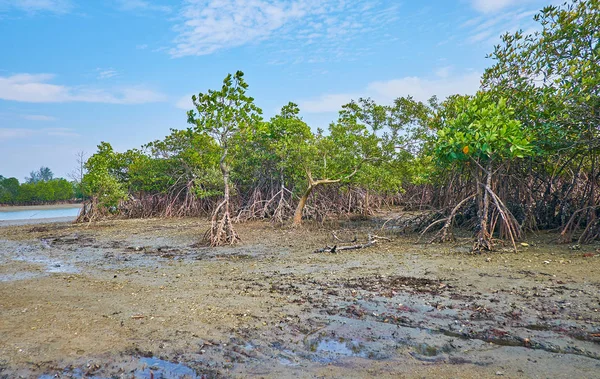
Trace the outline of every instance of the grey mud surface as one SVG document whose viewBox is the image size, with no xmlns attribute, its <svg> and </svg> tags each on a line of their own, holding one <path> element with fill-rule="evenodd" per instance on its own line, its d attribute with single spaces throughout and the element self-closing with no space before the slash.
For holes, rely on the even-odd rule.
<svg viewBox="0 0 600 379">
<path fill-rule="evenodd" d="M 593 245 L 576 250 L 552 243 L 550 235 L 531 236 L 518 254 L 509 251 L 483 255 L 469 254 L 469 239 L 446 245 L 416 245 L 414 237 L 379 230 L 375 222 L 348 223 L 329 227 L 309 226 L 296 230 L 260 222 L 236 225 L 244 241 L 236 247 L 208 248 L 197 244 L 208 225 L 196 219 L 107 221 L 91 225 L 51 224 L 0 227 L 0 378 L 222 378 L 229 377 L 300 378 L 420 377 L 452 378 L 521 377 L 544 378 L 600 378 L 600 257 Z M 331 237 L 334 230 L 339 239 L 364 239 L 371 232 L 394 239 L 368 249 L 318 254 L 312 252 L 326 245 L 342 244 Z"/>
</svg>

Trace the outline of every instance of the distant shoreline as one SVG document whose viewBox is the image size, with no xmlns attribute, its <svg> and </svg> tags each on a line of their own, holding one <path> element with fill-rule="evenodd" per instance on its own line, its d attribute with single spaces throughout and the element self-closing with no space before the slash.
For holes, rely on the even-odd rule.
<svg viewBox="0 0 600 379">
<path fill-rule="evenodd" d="M 0 228 L 11 226 L 18 226 L 40 224 L 67 223 L 75 221 L 76 217 L 57 217 L 53 218 L 28 219 L 16 220 L 0 220 Z"/>
<path fill-rule="evenodd" d="M 48 210 L 53 209 L 76 208 L 80 208 L 84 205 L 81 203 L 62 203 L 60 204 L 39 205 L 23 206 L 0 205 L 0 212 L 9 212 L 31 210 Z"/>
</svg>

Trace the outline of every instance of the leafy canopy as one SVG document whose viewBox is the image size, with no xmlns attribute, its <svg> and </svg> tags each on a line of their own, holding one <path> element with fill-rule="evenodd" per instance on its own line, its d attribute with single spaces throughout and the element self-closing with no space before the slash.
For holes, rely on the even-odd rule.
<svg viewBox="0 0 600 379">
<path fill-rule="evenodd" d="M 491 100 L 489 96 L 480 93 L 474 97 L 462 97 L 456 98 L 448 105 L 453 108 L 447 114 L 454 115 L 442 121 L 443 127 L 437 131 L 437 142 L 436 155 L 443 162 L 468 161 L 472 159 L 478 162 L 504 161 L 516 158 L 523 158 L 532 154 L 533 150 L 530 135 L 522 128 L 521 123 L 513 118 L 514 112 L 507 106 L 506 101 L 502 99 L 497 102 Z"/>
</svg>

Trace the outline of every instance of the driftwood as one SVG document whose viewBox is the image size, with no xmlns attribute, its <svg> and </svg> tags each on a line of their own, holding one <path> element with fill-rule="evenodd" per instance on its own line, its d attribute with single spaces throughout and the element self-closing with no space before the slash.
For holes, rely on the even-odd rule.
<svg viewBox="0 0 600 379">
<path fill-rule="evenodd" d="M 332 253 L 334 254 L 341 251 L 362 249 L 371 247 L 377 244 L 380 240 L 391 241 L 391 239 L 374 235 L 369 234 L 367 242 L 363 244 L 359 244 L 344 246 L 340 246 L 336 245 L 332 246 L 325 246 L 324 248 L 315 250 L 314 253 Z"/>
</svg>

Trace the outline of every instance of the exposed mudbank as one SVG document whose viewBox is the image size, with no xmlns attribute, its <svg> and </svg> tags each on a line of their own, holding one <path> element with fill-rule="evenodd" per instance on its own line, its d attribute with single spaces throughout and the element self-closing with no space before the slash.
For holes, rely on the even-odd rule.
<svg viewBox="0 0 600 379">
<path fill-rule="evenodd" d="M 196 244 L 207 225 L 195 219 L 177 220 L 134 220 L 105 222 L 93 225 L 52 225 L 11 227 L 0 229 L 0 316 L 2 323 L 0 347 L 0 377 L 132 378 L 299 377 L 378 377 L 382 376 L 497 377 L 595 377 L 600 369 L 600 260 L 593 245 L 576 251 L 535 239 L 520 254 L 467 255 L 464 245 L 415 245 L 410 237 L 388 233 L 394 240 L 368 249 L 332 254 L 311 253 L 332 241 L 328 228 L 309 227 L 295 231 L 256 222 L 238 226 L 245 241 L 237 247 L 209 248 Z M 365 235 L 372 231 L 366 222 L 347 233 Z"/>
</svg>

